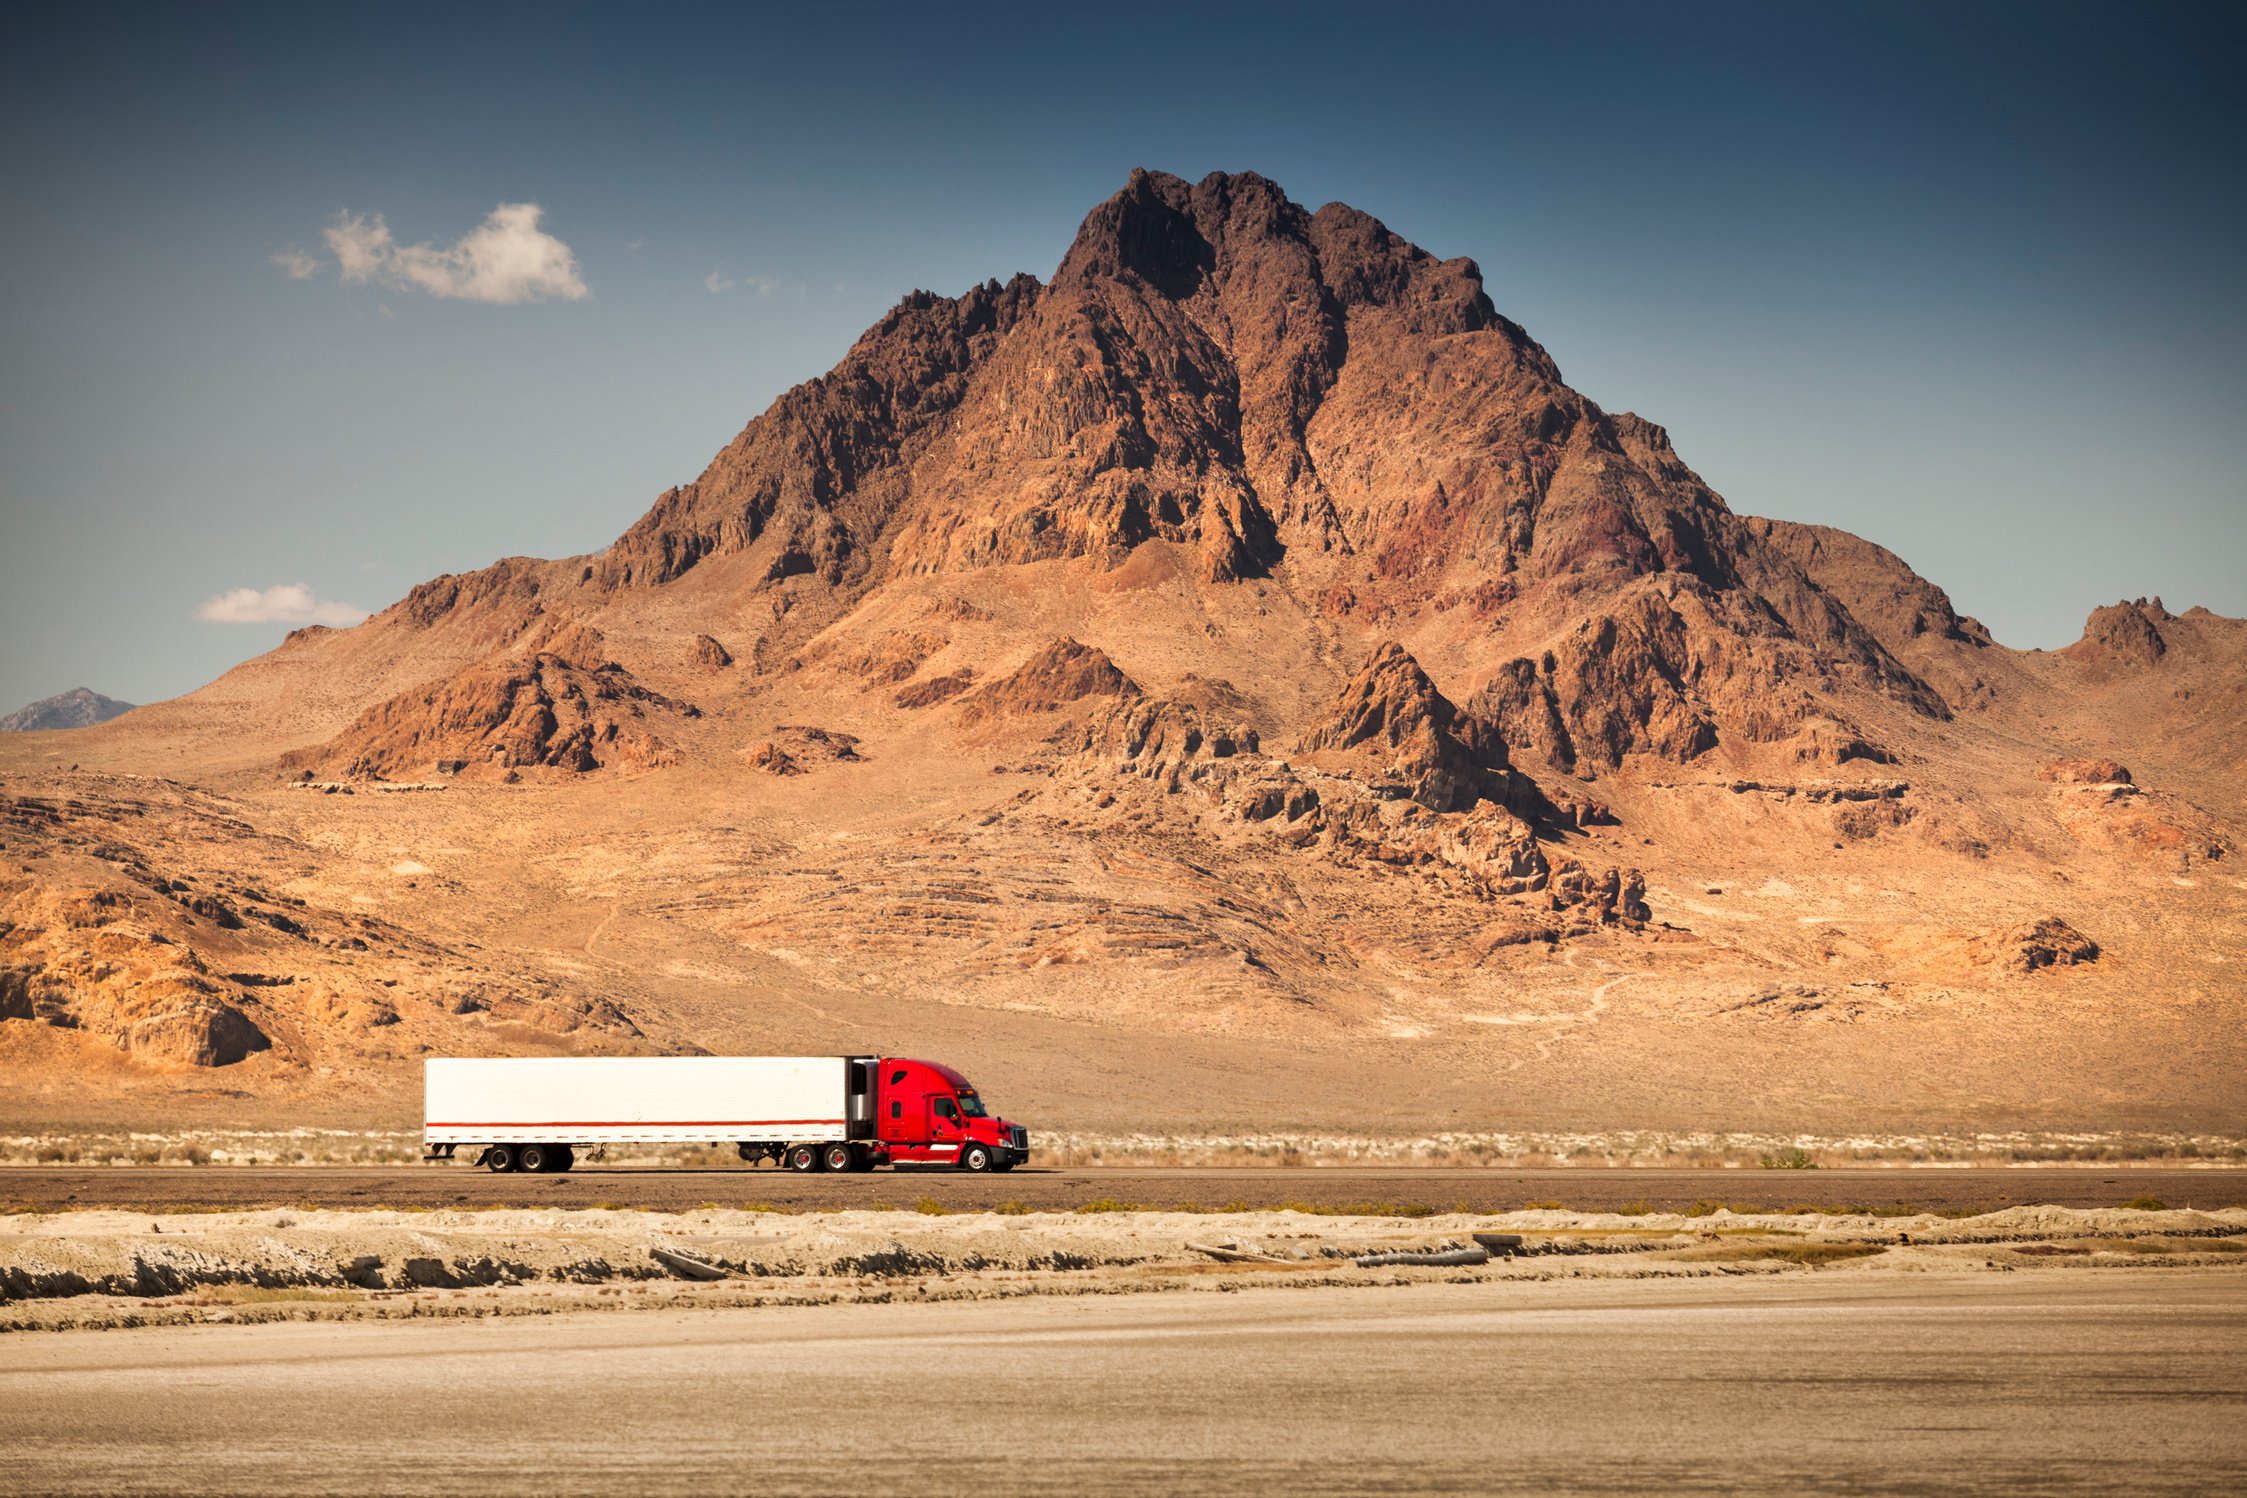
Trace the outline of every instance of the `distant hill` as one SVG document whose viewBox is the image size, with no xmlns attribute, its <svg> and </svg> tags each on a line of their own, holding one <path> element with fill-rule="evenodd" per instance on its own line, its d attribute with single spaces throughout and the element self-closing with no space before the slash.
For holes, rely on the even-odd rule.
<svg viewBox="0 0 2247 1498">
<path fill-rule="evenodd" d="M 108 721 L 130 710 L 135 705 L 110 698 L 81 687 L 28 705 L 0 719 L 0 732 L 26 732 L 91 727 Z"/>
</svg>

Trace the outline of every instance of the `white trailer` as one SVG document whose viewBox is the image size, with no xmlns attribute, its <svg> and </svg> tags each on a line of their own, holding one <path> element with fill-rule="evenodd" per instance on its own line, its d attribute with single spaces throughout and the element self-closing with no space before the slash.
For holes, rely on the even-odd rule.
<svg viewBox="0 0 2247 1498">
<path fill-rule="evenodd" d="M 479 1161 L 496 1170 L 557 1171 L 570 1169 L 577 1145 L 667 1142 L 735 1143 L 745 1158 L 802 1147 L 808 1152 L 840 1149 L 839 1160 L 853 1157 L 849 1141 L 871 1138 L 874 1057 L 550 1058 L 433 1058 L 425 1061 L 425 1143 L 432 1158 L 450 1158 L 461 1145 L 480 1147 Z"/>
</svg>

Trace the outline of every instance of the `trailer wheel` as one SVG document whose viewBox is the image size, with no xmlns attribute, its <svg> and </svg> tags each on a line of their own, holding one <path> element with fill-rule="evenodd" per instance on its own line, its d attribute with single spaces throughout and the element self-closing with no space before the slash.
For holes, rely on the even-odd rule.
<svg viewBox="0 0 2247 1498">
<path fill-rule="evenodd" d="M 984 1145 L 970 1143 L 962 1152 L 958 1161 L 959 1168 L 971 1172 L 985 1172 L 991 1170 L 993 1162 L 991 1153 Z"/>
<path fill-rule="evenodd" d="M 513 1146 L 502 1144 L 494 1144 L 486 1150 L 482 1163 L 493 1173 L 511 1173 L 517 1169 L 517 1156 Z"/>
<path fill-rule="evenodd" d="M 848 1144 L 830 1144 L 822 1153 L 822 1167 L 827 1171 L 839 1173 L 850 1172 L 858 1168 L 856 1154 Z"/>
<path fill-rule="evenodd" d="M 546 1173 L 555 1169 L 555 1160 L 551 1147 L 542 1144 L 532 1143 L 519 1146 L 516 1152 L 517 1168 L 524 1173 Z"/>
<path fill-rule="evenodd" d="M 570 1145 L 564 1144 L 556 1147 L 557 1159 L 551 1168 L 557 1173 L 566 1173 L 574 1167 L 574 1148 Z"/>
<path fill-rule="evenodd" d="M 820 1170 L 823 1162 L 819 1150 L 807 1143 L 789 1147 L 784 1157 L 784 1163 L 791 1169 L 800 1173 L 811 1173 Z"/>
</svg>

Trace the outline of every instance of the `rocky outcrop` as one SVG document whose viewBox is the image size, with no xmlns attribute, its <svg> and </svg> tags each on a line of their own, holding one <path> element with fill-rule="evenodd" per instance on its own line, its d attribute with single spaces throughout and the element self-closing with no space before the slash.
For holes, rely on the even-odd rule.
<svg viewBox="0 0 2247 1498">
<path fill-rule="evenodd" d="M 2172 873 L 2183 875 L 2196 865 L 2224 860 L 2232 851 L 2232 839 L 2203 809 L 2180 797 L 2139 787 L 2126 766 L 2107 758 L 2059 758 L 2043 765 L 2039 777 L 2053 784 L 2051 806 L 2060 823 L 2078 841 L 2106 846 L 2148 863 L 2167 866 Z"/>
<path fill-rule="evenodd" d="M 270 1046 L 269 1038 L 248 1013 L 256 1004 L 234 984 L 212 973 L 194 947 L 173 939 L 150 940 L 134 899 L 118 889 L 18 887 L 0 893 L 0 1020 L 22 1020 L 97 1036 L 145 1060 L 203 1067 L 230 1065 Z"/>
<path fill-rule="evenodd" d="M 94 726 L 112 719 L 132 709 L 132 704 L 118 701 L 81 687 L 31 704 L 0 717 L 0 733 L 60 730 Z"/>
<path fill-rule="evenodd" d="M 1873 542 L 1833 527 L 1750 517 L 1742 521 L 1749 533 L 1799 566 L 1814 585 L 1846 610 L 1888 653 L 1937 690 L 1952 709 L 1987 703 L 1993 690 L 1987 677 L 1995 643 L 1981 622 L 1958 613 L 1945 591 L 1916 573 L 1900 557 Z"/>
<path fill-rule="evenodd" d="M 946 635 L 919 630 L 894 630 L 885 632 L 856 649 L 836 654 L 831 663 L 839 673 L 856 679 L 867 689 L 893 686 L 910 680 L 929 659 L 949 643 Z"/>
<path fill-rule="evenodd" d="M 88 1045 L 158 1069 L 306 1065 L 329 1058 L 409 1060 L 428 1050 L 486 1046 L 475 1030 L 491 1022 L 523 1027 L 523 1035 L 600 1031 L 604 1047 L 629 1046 L 639 1034 L 632 1022 L 604 998 L 564 996 L 513 969 L 479 973 L 471 955 L 420 939 L 364 910 L 323 907 L 251 873 L 261 867 L 290 880 L 303 868 L 303 843 L 262 837 L 216 800 L 166 781 L 71 776 L 77 792 L 65 800 L 0 793 L 0 835 L 39 875 L 0 871 L 0 1044 L 42 1032 L 41 1053 Z M 407 863 L 422 880 L 431 870 Z"/>
<path fill-rule="evenodd" d="M 909 710 L 930 707 L 949 700 L 968 690 L 975 682 L 975 673 L 972 667 L 963 667 L 956 671 L 913 682 L 895 694 L 892 700 L 895 706 Z"/>
<path fill-rule="evenodd" d="M 350 778 L 386 778 L 427 774 L 439 761 L 460 761 L 472 769 L 514 770 L 544 768 L 583 774 L 607 768 L 646 770 L 672 763 L 673 754 L 653 725 L 699 717 L 698 709 L 640 686 L 622 666 L 609 662 L 590 668 L 543 650 L 527 659 L 492 662 L 403 694 L 368 710 L 336 738 L 318 748 L 284 756 L 283 769 L 310 779 L 322 775 Z"/>
<path fill-rule="evenodd" d="M 1484 723 L 1462 716 L 1399 644 L 1388 642 L 1381 644 L 1302 737 L 1298 749 L 1314 763 L 1358 763 L 1376 776 L 1402 779 L 1411 799 L 1433 811 L 1464 811 L 1484 797 L 1504 801 L 1507 760 L 1503 745 Z"/>
<path fill-rule="evenodd" d="M 2050 916 L 2002 928 L 1975 940 L 1974 946 L 1979 958 L 2011 972 L 2025 975 L 2049 968 L 2069 967 L 2096 961 L 2101 954 L 2098 945 L 2062 919 Z"/>
<path fill-rule="evenodd" d="M 2094 664 L 2142 668 L 2159 664 L 2169 648 L 2161 627 L 2175 622 L 2158 597 L 2149 600 L 2141 598 L 2095 609 L 2088 618 L 2083 637 L 2060 653 L 2072 658 Z"/>
<path fill-rule="evenodd" d="M 990 719 L 1054 712 L 1087 699 L 1138 697 L 1139 689 L 1103 651 L 1069 638 L 1055 638 L 1007 676 L 991 682 L 962 701 L 955 720 L 963 727 Z"/>
<path fill-rule="evenodd" d="M 750 767 L 775 775 L 799 775 L 825 764 L 860 761 L 857 736 L 813 726 L 778 725 L 769 738 L 759 741 L 742 752 Z"/>
<path fill-rule="evenodd" d="M 729 650 L 711 635 L 704 633 L 696 636 L 691 652 L 691 658 L 696 665 L 706 670 L 722 670 L 731 666 L 735 659 Z"/>
<path fill-rule="evenodd" d="M 1538 911 L 1569 912 L 1569 921 L 1638 926 L 1649 919 L 1643 879 L 1633 871 L 1590 869 L 1569 858 L 1549 860 L 1531 824 L 1500 801 L 1510 784 L 1504 771 L 1472 753 L 1462 720 L 1401 649 L 1385 646 L 1348 685 L 1311 736 L 1321 747 L 1280 760 L 1266 753 L 1257 730 L 1244 723 L 1215 720 L 1199 706 L 1169 698 L 1134 697 L 1095 715 L 1071 741 L 1056 792 L 1103 812 L 1175 824 L 1177 800 L 1208 808 L 1220 826 L 1346 867 L 1375 866 L 1461 876 L 1487 896 L 1525 898 Z M 1590 803 L 1580 810 L 1588 823 L 1610 818 L 1604 809 Z M 1133 801 L 1130 793 L 1142 788 L 1160 799 Z"/>
<path fill-rule="evenodd" d="M 1897 764 L 1897 756 L 1879 745 L 1873 744 L 1851 727 L 1838 721 L 1822 717 L 1807 720 L 1789 742 L 1794 761 L 1799 764 L 1830 768 L 1853 762 L 1887 765 Z"/>
<path fill-rule="evenodd" d="M 2047 762 L 2038 772 L 2041 779 L 2061 785 L 2132 785 L 2133 781 L 2130 771 L 2116 760 L 2102 758 L 2064 758 Z"/>
</svg>

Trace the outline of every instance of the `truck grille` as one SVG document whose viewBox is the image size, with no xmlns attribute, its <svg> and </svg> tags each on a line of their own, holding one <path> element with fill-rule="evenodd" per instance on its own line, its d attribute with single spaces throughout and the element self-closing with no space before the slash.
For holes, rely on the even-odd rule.
<svg viewBox="0 0 2247 1498">
<path fill-rule="evenodd" d="M 1026 1152 L 1028 1148 L 1028 1134 L 1026 1128 L 1019 1126 L 1010 1126 L 1010 1145 L 1014 1150 Z"/>
</svg>

